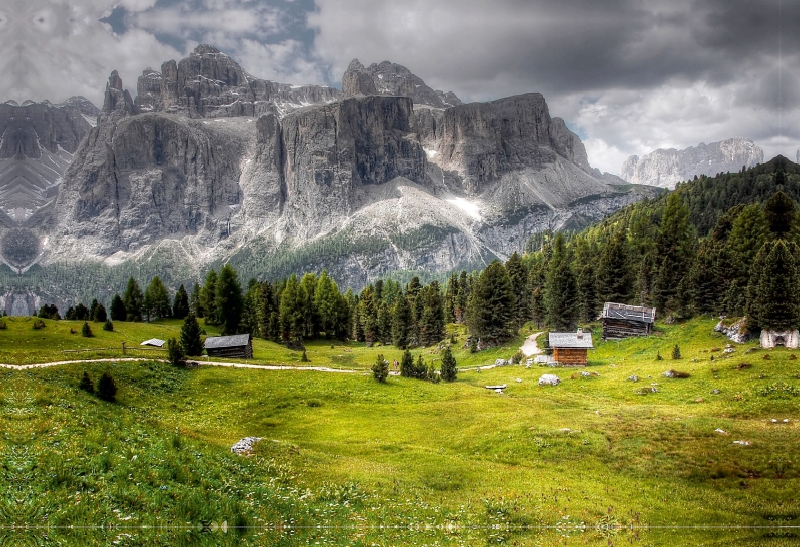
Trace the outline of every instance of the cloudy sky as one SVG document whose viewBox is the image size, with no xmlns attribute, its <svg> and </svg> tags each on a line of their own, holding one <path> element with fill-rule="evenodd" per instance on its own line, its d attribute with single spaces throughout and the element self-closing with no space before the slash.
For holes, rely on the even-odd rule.
<svg viewBox="0 0 800 547">
<path fill-rule="evenodd" d="M 343 71 L 354 56 L 366 64 L 388 60 L 405 65 L 436 89 L 452 90 L 464 101 L 484 101 L 532 91 L 544 93 L 553 116 L 560 116 L 584 139 L 592 165 L 616 174 L 625 157 L 663 147 L 681 148 L 734 136 L 752 138 L 770 157 L 780 152 L 794 159 L 800 140 L 800 0 L 404 0 L 62 0 L 3 0 L 0 4 L 0 100 L 61 100 L 80 94 L 100 105 L 107 75 L 116 68 L 134 95 L 136 78 L 146 66 L 159 67 L 162 61 L 182 58 L 199 43 L 214 44 L 255 76 L 293 83 L 324 83 L 339 87 Z"/>
</svg>

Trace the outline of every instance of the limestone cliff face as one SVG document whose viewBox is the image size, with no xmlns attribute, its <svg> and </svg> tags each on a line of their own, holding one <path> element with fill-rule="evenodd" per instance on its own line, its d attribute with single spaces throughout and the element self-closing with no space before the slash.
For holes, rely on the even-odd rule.
<svg viewBox="0 0 800 547">
<path fill-rule="evenodd" d="M 231 58 L 212 46 L 201 44 L 186 58 L 177 63 L 173 60 L 163 63 L 159 72 L 151 68 L 146 69 L 138 79 L 136 105 L 141 111 L 162 111 L 194 117 L 216 118 L 221 117 L 256 117 L 270 112 L 277 106 L 282 113 L 304 106 L 331 102 L 339 98 L 339 90 L 327 86 L 282 84 L 258 78 L 249 74 Z"/>
<path fill-rule="evenodd" d="M 455 106 L 462 104 L 456 95 L 451 91 L 433 90 L 421 79 L 404 66 L 386 61 L 366 67 L 355 58 L 350 64 L 342 78 L 342 94 L 346 97 L 378 95 L 410 97 L 415 104 L 425 105 L 440 108 Z"/>
<path fill-rule="evenodd" d="M 112 74 L 106 94 L 106 101 L 98 123 L 82 144 L 67 172 L 55 206 L 56 224 L 48 249 L 51 256 L 109 256 L 119 251 L 130 252 L 164 238 L 193 235 L 212 244 L 226 235 L 228 217 L 240 202 L 238 180 L 241 173 L 239 158 L 249 144 L 240 131 L 229 131 L 228 126 L 155 113 L 133 114 L 128 92 L 122 92 L 118 76 Z"/>
<path fill-rule="evenodd" d="M 671 149 L 658 149 L 642 157 L 631 156 L 622 165 L 620 177 L 628 182 L 673 189 L 677 183 L 702 175 L 712 176 L 722 172 L 737 171 L 744 167 L 752 167 L 763 161 L 763 150 L 750 140 L 738 137 L 707 144 L 701 143 L 697 146 L 681 150 Z"/>
</svg>

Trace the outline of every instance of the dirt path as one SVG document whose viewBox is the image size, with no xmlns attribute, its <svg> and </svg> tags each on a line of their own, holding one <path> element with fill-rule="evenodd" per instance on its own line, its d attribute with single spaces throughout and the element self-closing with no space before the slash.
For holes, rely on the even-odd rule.
<svg viewBox="0 0 800 547">
<path fill-rule="evenodd" d="M 337 369 L 329 367 L 315 366 L 268 365 L 263 365 L 244 363 L 216 362 L 207 361 L 186 361 L 192 365 L 205 366 L 216 366 L 236 368 L 244 368 L 266 370 L 309 370 L 325 372 L 349 373 L 366 372 L 352 369 Z M 62 365 L 84 363 L 115 362 L 154 361 L 167 362 L 163 359 L 141 358 L 100 358 L 102 359 L 72 360 L 23 365 L 13 365 L 0 363 L 0 367 L 16 370 L 23 370 L 39 368 L 44 368 Z"/>
<path fill-rule="evenodd" d="M 533 334 L 528 337 L 520 348 L 521 352 L 527 357 L 543 353 L 543 350 L 539 348 L 537 343 L 537 339 L 543 332 L 539 332 Z"/>
</svg>

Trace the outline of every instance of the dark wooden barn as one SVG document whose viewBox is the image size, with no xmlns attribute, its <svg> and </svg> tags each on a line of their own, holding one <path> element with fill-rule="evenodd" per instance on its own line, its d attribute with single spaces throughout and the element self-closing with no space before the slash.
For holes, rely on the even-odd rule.
<svg viewBox="0 0 800 547">
<path fill-rule="evenodd" d="M 252 341 L 250 333 L 231 336 L 209 337 L 205 339 L 205 348 L 208 356 L 213 357 L 240 358 L 251 359 L 253 354 L 252 347 Z"/>
<path fill-rule="evenodd" d="M 601 317 L 603 333 L 603 339 L 619 339 L 634 336 L 646 336 L 651 334 L 655 318 L 656 309 L 645 306 L 636 306 L 611 302 L 605 302 Z"/>
<path fill-rule="evenodd" d="M 585 366 L 588 362 L 588 349 L 594 348 L 591 334 L 582 332 L 579 328 L 576 333 L 557 333 L 553 332 L 549 333 L 549 343 L 551 348 L 553 348 L 553 358 L 555 362 L 563 366 Z"/>
</svg>

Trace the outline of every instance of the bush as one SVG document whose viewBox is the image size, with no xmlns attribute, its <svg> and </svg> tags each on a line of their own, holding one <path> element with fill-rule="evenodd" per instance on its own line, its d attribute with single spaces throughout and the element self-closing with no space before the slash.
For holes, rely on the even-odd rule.
<svg viewBox="0 0 800 547">
<path fill-rule="evenodd" d="M 681 354 L 679 346 L 676 344 L 673 348 L 671 353 L 671 357 L 674 361 L 675 360 L 681 359 Z"/>
<path fill-rule="evenodd" d="M 7 327 L 6 322 L 2 319 L 0 319 L 0 330 L 4 330 L 8 328 Z"/>
<path fill-rule="evenodd" d="M 92 331 L 88 323 L 89 322 L 84 322 L 83 327 L 82 325 L 81 333 L 83 337 L 92 337 L 93 335 Z"/>
<path fill-rule="evenodd" d="M 403 354 L 400 365 L 400 372 L 401 376 L 406 377 L 414 377 L 414 363 L 413 358 L 410 351 L 406 349 Z"/>
<path fill-rule="evenodd" d="M 436 384 L 440 383 L 441 379 L 440 373 L 436 370 L 432 363 L 428 367 L 426 376 L 427 380 L 432 383 Z"/>
<path fill-rule="evenodd" d="M 659 361 L 662 360 L 663 360 L 663 358 L 660 353 L 660 351 L 657 351 L 657 356 L 656 354 L 655 360 Z"/>
<path fill-rule="evenodd" d="M 472 337 L 470 341 L 470 347 L 469 345 L 470 353 L 474 353 L 478 352 L 478 343 L 477 338 L 473 337 Z"/>
<path fill-rule="evenodd" d="M 39 330 L 43 328 L 46 326 L 43 320 L 41 319 L 35 319 L 33 323 L 33 329 L 35 330 Z"/>
<path fill-rule="evenodd" d="M 304 349 L 300 360 L 302 362 L 309 362 L 309 360 L 306 353 L 306 349 L 305 351 Z"/>
<path fill-rule="evenodd" d="M 422 354 L 419 354 L 416 364 L 414 367 L 414 371 L 413 376 L 420 379 L 426 379 L 428 374 L 428 368 L 424 361 Z"/>
<path fill-rule="evenodd" d="M 118 390 L 114 380 L 110 373 L 104 372 L 100 378 L 98 384 L 97 394 L 100 399 L 109 402 L 116 402 L 116 395 Z"/>
<path fill-rule="evenodd" d="M 106 320 L 103 325 L 103 329 L 104 331 L 113 332 L 114 328 L 113 324 L 110 320 Z"/>
<path fill-rule="evenodd" d="M 376 361 L 373 365 L 372 368 L 373 375 L 376 380 L 381 383 L 385 383 L 389 370 L 389 365 L 388 361 L 384 359 L 383 354 L 378 354 Z"/>
<path fill-rule="evenodd" d="M 511 357 L 511 364 L 520 364 L 525 360 L 525 356 L 520 349 Z"/>
<path fill-rule="evenodd" d="M 167 345 L 169 362 L 174 366 L 182 367 L 186 367 L 186 354 L 181 343 L 179 342 L 173 337 L 168 340 Z"/>
<path fill-rule="evenodd" d="M 94 385 L 87 371 L 85 371 L 78 387 L 82 390 L 88 393 L 93 394 L 95 390 Z"/>
</svg>

